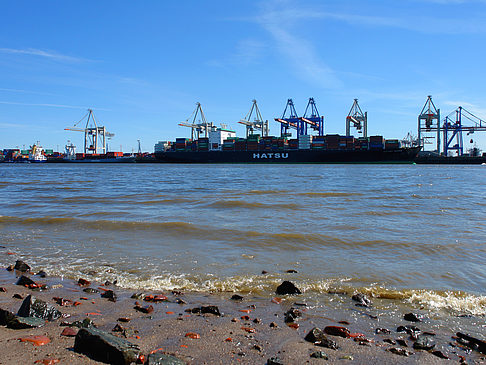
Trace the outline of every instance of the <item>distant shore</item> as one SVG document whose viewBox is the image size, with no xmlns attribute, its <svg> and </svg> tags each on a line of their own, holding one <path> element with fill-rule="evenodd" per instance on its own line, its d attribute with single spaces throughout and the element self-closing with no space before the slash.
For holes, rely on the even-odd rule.
<svg viewBox="0 0 486 365">
<path fill-rule="evenodd" d="M 372 318 L 373 327 L 368 326 L 370 318 L 351 316 L 349 310 L 331 318 L 315 315 L 313 308 L 305 306 L 299 295 L 277 295 L 273 298 L 240 297 L 234 293 L 184 293 L 175 291 L 163 293 L 132 291 L 120 288 L 110 283 L 99 283 L 34 275 L 15 271 L 0 275 L 0 285 L 5 291 L 0 291 L 0 308 L 15 314 L 28 295 L 44 301 L 62 313 L 63 317 L 45 323 L 42 327 L 26 329 L 3 328 L 0 332 L 0 364 L 27 364 L 50 360 L 73 364 L 95 364 L 99 361 L 73 350 L 75 337 L 63 335 L 65 328 L 73 328 L 72 336 L 80 329 L 67 325 L 90 318 L 98 329 L 125 339 L 138 346 L 142 355 L 139 362 L 146 361 L 151 352 L 164 353 L 190 364 L 277 364 L 320 363 L 327 357 L 327 363 L 354 363 L 365 364 L 378 363 L 395 364 L 416 363 L 431 364 L 450 363 L 443 356 L 452 360 L 478 364 L 485 360 L 485 355 L 470 349 L 461 338 L 454 340 L 455 333 L 437 333 L 429 323 L 416 323 L 405 320 L 401 314 L 396 315 L 396 328 L 381 328 L 380 318 Z M 47 285 L 49 289 L 40 291 L 15 284 L 21 274 L 31 278 L 38 285 Z M 327 331 L 326 337 L 328 342 L 315 344 L 309 341 L 308 333 L 315 327 Z M 18 339 L 31 335 L 47 336 L 50 342 L 40 347 Z M 415 344 L 423 333 L 434 347 L 429 350 L 414 349 Z M 348 298 L 350 309 L 359 303 L 360 298 Z M 410 332 L 411 325 L 418 327 L 422 332 Z M 365 325 L 369 330 L 355 333 Z M 396 332 L 399 326 L 405 327 L 404 332 Z"/>
</svg>

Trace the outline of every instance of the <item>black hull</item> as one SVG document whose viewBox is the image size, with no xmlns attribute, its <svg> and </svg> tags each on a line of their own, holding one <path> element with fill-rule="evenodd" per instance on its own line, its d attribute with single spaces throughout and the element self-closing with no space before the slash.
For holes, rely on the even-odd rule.
<svg viewBox="0 0 486 365">
<path fill-rule="evenodd" d="M 405 148 L 394 150 L 368 150 L 364 151 L 356 150 L 291 150 L 269 151 L 199 151 L 195 152 L 189 151 L 178 151 L 156 152 L 155 155 L 157 162 L 168 163 L 253 163 L 261 164 L 289 163 L 413 163 L 414 160 L 420 148 Z"/>
</svg>

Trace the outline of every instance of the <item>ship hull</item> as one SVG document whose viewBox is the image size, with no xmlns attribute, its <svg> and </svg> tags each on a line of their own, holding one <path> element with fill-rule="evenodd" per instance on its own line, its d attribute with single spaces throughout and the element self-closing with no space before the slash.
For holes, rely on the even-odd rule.
<svg viewBox="0 0 486 365">
<path fill-rule="evenodd" d="M 169 163 L 254 163 L 258 164 L 265 163 L 345 163 L 412 163 L 420 148 L 405 148 L 393 150 L 286 150 L 264 151 L 177 151 L 155 152 L 156 162 Z"/>
</svg>

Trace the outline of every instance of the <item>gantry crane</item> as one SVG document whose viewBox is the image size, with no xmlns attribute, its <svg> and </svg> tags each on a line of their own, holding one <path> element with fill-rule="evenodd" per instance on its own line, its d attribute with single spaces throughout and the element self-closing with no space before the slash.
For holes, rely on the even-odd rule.
<svg viewBox="0 0 486 365">
<path fill-rule="evenodd" d="M 207 122 L 200 103 L 198 101 L 196 104 L 196 108 L 191 115 L 185 122 L 179 123 L 179 126 L 191 127 L 191 138 L 193 141 L 197 135 L 198 140 L 202 132 L 207 139 L 208 135 L 208 131 L 213 127 L 213 123 L 209 123 Z M 198 114 L 200 119 L 198 121 Z M 199 123 L 196 122 L 199 121 Z"/>
<path fill-rule="evenodd" d="M 438 154 L 440 151 L 440 133 L 441 129 L 440 124 L 440 109 L 436 108 L 432 100 L 432 96 L 429 95 L 425 104 L 418 118 L 418 139 L 420 146 L 424 147 L 425 144 L 432 144 L 431 139 L 436 139 L 436 150 Z"/>
<path fill-rule="evenodd" d="M 466 131 L 468 135 L 472 134 L 477 131 L 486 131 L 486 122 L 460 106 L 458 108 L 445 117 L 442 128 L 443 134 L 443 154 L 448 157 L 449 151 L 456 151 L 457 155 L 460 156 L 464 154 L 463 132 Z M 467 120 L 472 125 L 465 125 L 463 121 Z M 453 144 L 454 139 L 455 139 L 455 143 Z M 471 144 L 473 141 L 471 138 Z"/>
<path fill-rule="evenodd" d="M 256 101 L 254 98 L 250 110 L 244 118 L 237 123 L 242 124 L 246 126 L 246 135 L 247 139 L 250 134 L 252 134 L 256 130 L 260 130 L 264 137 L 268 136 L 269 131 L 268 120 L 264 121 L 262 117 Z M 254 111 L 255 114 L 254 121 L 251 121 L 251 118 Z"/>
<path fill-rule="evenodd" d="M 297 130 L 299 136 L 301 133 L 301 126 L 302 122 L 298 116 L 292 99 L 288 99 L 287 103 L 281 118 L 275 118 L 275 121 L 281 123 L 281 137 L 288 137 L 289 135 L 288 130 L 291 128 Z M 290 115 L 286 117 L 287 111 L 287 109 Z"/>
<path fill-rule="evenodd" d="M 300 118 L 301 122 L 301 128 L 302 134 L 307 134 L 307 124 L 313 129 L 318 132 L 319 137 L 320 136 L 324 135 L 324 117 L 319 115 L 315 101 L 313 97 L 310 97 L 304 113 L 304 116 Z"/>
<path fill-rule="evenodd" d="M 367 137 L 367 112 L 363 113 L 358 103 L 358 99 L 355 99 L 346 119 L 346 136 L 351 136 L 351 127 L 354 127 L 358 133 L 363 133 L 363 137 Z"/>
<path fill-rule="evenodd" d="M 84 132 L 85 133 L 84 140 L 84 154 L 106 154 L 106 140 L 114 137 L 114 134 L 107 132 L 105 126 L 98 126 L 92 109 L 88 109 L 88 111 L 78 122 L 74 123 L 74 126 L 66 128 L 64 130 Z M 86 119 L 86 123 L 85 128 L 75 128 L 77 125 Z"/>
</svg>

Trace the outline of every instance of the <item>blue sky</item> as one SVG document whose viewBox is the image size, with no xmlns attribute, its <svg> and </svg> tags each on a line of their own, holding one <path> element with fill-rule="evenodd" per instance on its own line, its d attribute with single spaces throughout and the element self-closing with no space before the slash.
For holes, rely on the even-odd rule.
<svg viewBox="0 0 486 365">
<path fill-rule="evenodd" d="M 410 131 L 417 133 L 417 117 L 428 95 L 433 95 L 436 106 L 446 115 L 460 105 L 486 120 L 486 1 L 447 0 L 357 1 L 287 1 L 283 0 L 235 1 L 14 1 L 1 0 L 0 25 L 0 148 L 28 146 L 39 140 L 45 148 L 62 149 L 68 139 L 82 147 L 82 133 L 66 131 L 92 107 L 98 120 L 116 135 L 110 143 L 110 150 L 137 150 L 137 139 L 141 140 L 143 150 L 151 152 L 156 141 L 190 136 L 190 129 L 177 126 L 189 116 L 200 101 L 207 118 L 217 124 L 225 123 L 243 136 L 245 127 L 237 123 L 249 110 L 253 98 L 257 99 L 264 118 L 270 120 L 270 134 L 279 135 L 279 127 L 273 118 L 281 116 L 288 98 L 293 98 L 298 113 L 302 114 L 309 97 L 315 97 L 319 111 L 326 119 L 325 133 L 344 133 L 346 116 L 355 97 L 369 117 L 369 134 L 381 134 L 389 138 L 402 138 Z M 486 150 L 486 137 L 476 134 L 473 140 Z"/>
</svg>

